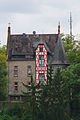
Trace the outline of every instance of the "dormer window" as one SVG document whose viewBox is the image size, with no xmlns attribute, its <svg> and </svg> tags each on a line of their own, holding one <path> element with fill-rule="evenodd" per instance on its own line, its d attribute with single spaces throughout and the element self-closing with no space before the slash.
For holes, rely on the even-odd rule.
<svg viewBox="0 0 80 120">
<path fill-rule="evenodd" d="M 40 51 L 41 52 L 43 52 L 43 48 L 41 46 Z"/>
</svg>

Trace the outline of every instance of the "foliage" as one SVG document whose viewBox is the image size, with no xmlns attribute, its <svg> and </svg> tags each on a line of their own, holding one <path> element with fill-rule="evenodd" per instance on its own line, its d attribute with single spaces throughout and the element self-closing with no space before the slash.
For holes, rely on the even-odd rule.
<svg viewBox="0 0 80 120">
<path fill-rule="evenodd" d="M 75 63 L 80 63 L 80 48 L 78 42 L 79 41 L 74 40 L 74 36 L 71 36 L 69 35 L 67 36 L 63 38 L 62 38 L 65 51 L 67 55 L 68 61 L 69 59 L 70 64 L 75 64 L 73 63 L 77 64 Z"/>
<path fill-rule="evenodd" d="M 71 73 L 71 76 L 70 74 L 69 79 L 72 79 L 72 75 L 73 77 L 74 82 L 69 86 L 72 88 L 72 89 L 71 93 L 72 91 L 71 97 L 72 95 L 70 103 L 71 109 L 71 114 L 73 118 L 74 116 L 75 120 L 80 118 L 80 63 L 78 64 L 72 65 L 67 68 L 67 73 Z"/>
<path fill-rule="evenodd" d="M 16 118 L 15 117 L 11 117 L 7 115 L 3 115 L 1 116 L 0 114 L 0 120 L 15 120 Z"/>
<path fill-rule="evenodd" d="M 0 48 L 0 100 L 5 100 L 6 96 L 7 88 L 6 83 L 7 85 L 7 79 L 6 74 L 7 76 L 7 70 L 6 57 L 6 46 L 4 46 Z"/>
<path fill-rule="evenodd" d="M 67 76 L 66 81 L 67 79 L 70 80 L 74 81 L 72 85 L 71 83 L 71 94 L 70 92 L 71 96 L 70 106 L 71 108 L 71 115 L 74 120 L 79 119 L 80 117 L 80 43 L 79 45 L 78 41 L 75 41 L 73 36 L 68 35 L 68 36 L 62 39 L 63 41 L 64 48 L 66 52 L 67 56 L 68 59 L 71 65 L 68 67 L 66 72 L 65 72 Z"/>
<path fill-rule="evenodd" d="M 3 45 L 0 49 L 0 54 L 5 54 L 6 56 L 6 45 Z"/>
<path fill-rule="evenodd" d="M 17 104 L 13 104 L 15 105 L 6 109 L 9 109 L 5 111 L 7 115 L 8 114 L 10 116 L 17 116 L 19 118 L 23 117 L 22 116 L 23 110 L 21 106 L 19 105 L 21 104 L 15 103 Z"/>
<path fill-rule="evenodd" d="M 69 82 L 66 82 L 66 80 L 63 73 L 65 71 L 61 70 L 62 69 L 58 67 L 56 72 L 54 76 L 52 78 L 52 82 L 50 86 L 51 86 L 51 91 L 50 89 L 51 94 L 49 102 L 51 103 L 50 110 L 51 108 L 52 113 L 51 114 L 55 116 L 53 118 L 52 116 L 52 120 L 54 118 L 56 120 L 63 120 L 67 118 L 69 119 L 69 117 L 66 111 L 67 105 L 68 107 L 69 97 Z"/>
<path fill-rule="evenodd" d="M 28 117 L 26 117 L 26 116 L 28 116 L 28 113 L 26 110 L 23 106 L 22 104 L 16 103 L 12 105 L 9 105 L 9 106 L 5 106 L 5 109 L 2 110 L 1 112 L 0 115 L 3 119 L 0 120 L 4 120 L 5 116 L 7 116 L 5 120 L 11 119 L 10 120 L 15 120 L 16 119 L 16 120 L 27 120 L 24 118 L 24 114 L 27 119 Z M 30 120 L 28 119 L 28 120 Z M 24 119 L 23 118 L 24 118 Z"/>
<path fill-rule="evenodd" d="M 39 84 L 37 85 L 33 84 L 33 82 L 31 82 L 31 86 L 23 85 L 27 88 L 31 88 L 31 92 L 25 93 L 26 97 L 26 102 L 31 102 L 29 103 L 30 105 L 30 109 L 32 110 L 31 113 L 34 117 L 32 117 L 32 120 L 50 120 L 48 119 L 53 120 L 53 119 L 58 120 L 65 120 L 67 117 L 67 120 L 70 119 L 68 114 L 67 114 L 66 110 L 69 100 L 69 82 L 66 82 L 66 80 L 62 71 L 59 67 L 57 70 L 57 71 L 53 77 L 52 66 L 50 66 L 50 68 L 48 70 L 48 85 Z M 32 79 L 31 81 L 34 79 L 30 78 Z M 33 110 L 34 108 L 34 112 Z"/>
<path fill-rule="evenodd" d="M 30 119 L 35 120 L 39 119 L 37 118 L 39 109 L 38 107 L 39 105 L 39 100 L 38 96 L 39 96 L 41 90 L 38 89 L 40 88 L 39 84 L 37 85 L 36 86 L 32 76 L 31 77 L 31 85 L 25 85 L 23 82 L 23 84 L 29 91 L 27 93 L 25 92 L 22 93 L 25 95 L 26 99 L 25 103 L 26 101 L 29 105 L 31 112 L 30 110 L 31 115 L 30 113 Z"/>
</svg>

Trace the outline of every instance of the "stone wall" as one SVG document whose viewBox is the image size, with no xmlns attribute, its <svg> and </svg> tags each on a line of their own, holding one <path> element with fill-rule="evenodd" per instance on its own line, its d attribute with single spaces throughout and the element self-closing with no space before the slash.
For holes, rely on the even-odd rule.
<svg viewBox="0 0 80 120">
<path fill-rule="evenodd" d="M 31 65 L 31 69 L 34 81 L 35 79 L 35 61 L 8 61 L 8 76 L 9 80 L 8 89 L 8 95 L 22 95 L 22 91 L 27 91 L 27 90 L 23 85 L 22 83 L 28 84 L 31 79 L 31 78 L 30 74 L 29 76 L 27 72 L 28 66 L 29 65 Z M 18 66 L 18 75 L 16 78 L 14 75 L 14 66 Z M 18 82 L 18 91 L 15 91 L 14 88 L 14 83 L 15 81 Z"/>
</svg>

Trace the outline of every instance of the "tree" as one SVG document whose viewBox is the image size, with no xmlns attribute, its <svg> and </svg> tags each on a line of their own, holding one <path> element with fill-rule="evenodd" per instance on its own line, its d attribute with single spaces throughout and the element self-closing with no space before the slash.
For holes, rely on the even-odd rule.
<svg viewBox="0 0 80 120">
<path fill-rule="evenodd" d="M 7 76 L 7 70 L 6 57 L 6 46 L 4 46 L 0 48 L 0 100 L 5 100 L 7 91 L 7 79 L 6 74 Z"/>
<path fill-rule="evenodd" d="M 28 114 L 26 110 L 23 106 L 23 104 L 19 103 L 14 103 L 11 105 L 7 104 L 3 106 L 5 107 L 2 107 L 5 109 L 2 109 L 1 113 L 0 111 L 0 120 L 26 120 L 26 119 L 22 119 L 24 118 L 24 114 L 26 111 L 26 116 Z M 27 120 L 30 120 L 28 118 Z"/>
<path fill-rule="evenodd" d="M 80 48 L 78 42 L 79 41 L 74 40 L 74 37 L 69 35 L 63 38 L 62 39 L 65 51 L 67 55 L 68 61 L 69 59 L 70 64 L 75 64 L 80 63 Z"/>
<path fill-rule="evenodd" d="M 54 120 L 52 119 L 59 120 L 70 120 L 70 116 L 71 118 L 75 118 L 77 117 L 77 120 L 80 116 L 79 115 L 79 110 L 80 102 L 79 104 L 80 96 L 80 63 L 78 64 L 72 65 L 67 68 L 64 70 L 63 70 L 59 67 L 58 67 L 56 72 L 53 76 L 52 64 L 48 69 L 48 83 L 47 85 L 43 85 L 41 84 L 35 85 L 35 84 L 32 77 L 31 78 L 31 86 L 25 85 L 24 85 L 25 87 L 30 89 L 31 91 L 27 93 L 24 93 L 24 94 L 26 97 L 26 101 L 29 103 L 30 109 L 29 108 L 30 112 L 31 118 L 37 120 L 49 120 L 47 119 Z M 79 109 L 75 109 L 75 104 L 76 106 Z M 71 114 L 69 114 L 70 109 L 71 107 Z"/>
<path fill-rule="evenodd" d="M 6 115 L 0 115 L 0 120 L 15 120 L 17 118 L 13 117 Z"/>
<path fill-rule="evenodd" d="M 27 92 L 23 92 L 23 93 L 25 97 L 25 102 L 27 102 L 29 106 L 29 111 L 30 109 L 29 113 L 30 111 L 29 115 L 30 113 L 30 119 L 34 120 L 38 120 L 39 104 L 39 100 L 40 90 L 41 92 L 39 84 L 35 85 L 35 83 L 31 74 L 31 85 L 25 85 L 23 82 L 23 85 L 27 88 L 25 89 L 29 89 L 30 90 L 26 93 Z"/>
<path fill-rule="evenodd" d="M 54 76 L 53 73 L 52 67 L 51 64 L 48 70 L 48 85 L 46 85 L 44 86 L 43 84 L 43 88 L 41 94 L 40 105 L 41 115 L 41 119 L 39 120 L 50 120 L 48 119 L 53 120 L 53 119 L 58 120 L 69 120 L 70 118 L 67 112 L 67 109 L 66 111 L 69 101 L 69 82 L 66 82 L 66 78 L 64 76 L 64 70 L 62 70 L 58 67 L 57 71 L 56 72 Z"/>
<path fill-rule="evenodd" d="M 75 120 L 80 118 L 80 63 L 78 64 L 72 65 L 68 67 L 66 72 L 68 76 L 69 74 L 69 77 L 67 77 L 75 82 L 72 82 L 70 86 L 72 90 L 71 93 L 70 105 L 71 107 L 71 115 L 74 119 L 75 117 Z"/>
<path fill-rule="evenodd" d="M 67 75 L 69 75 L 68 78 L 72 80 L 74 80 L 74 81 L 71 85 L 71 98 L 70 102 L 71 110 L 71 116 L 74 117 L 75 120 L 80 118 L 79 114 L 80 114 L 79 110 L 80 108 L 80 45 L 78 41 L 75 41 L 73 37 L 69 35 L 61 40 L 63 40 L 64 47 L 67 55 L 67 57 L 71 65 L 69 66 L 66 72 Z"/>
<path fill-rule="evenodd" d="M 65 71 L 60 69 L 62 68 L 58 67 L 56 72 L 53 77 L 52 81 L 51 90 L 52 95 L 49 97 L 52 98 L 52 103 L 51 101 L 52 105 L 51 104 L 52 108 L 52 114 L 54 119 L 57 120 L 65 120 L 66 118 L 69 119 L 69 115 L 67 114 L 66 109 L 68 105 L 69 99 L 69 84 L 70 83 L 66 82 L 66 80 L 63 73 Z"/>
</svg>

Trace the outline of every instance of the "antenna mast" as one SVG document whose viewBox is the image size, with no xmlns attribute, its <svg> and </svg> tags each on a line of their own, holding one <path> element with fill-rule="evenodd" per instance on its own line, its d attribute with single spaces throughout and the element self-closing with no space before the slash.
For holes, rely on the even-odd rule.
<svg viewBox="0 0 80 120">
<path fill-rule="evenodd" d="M 70 34 L 72 37 L 72 15 L 70 11 Z"/>
</svg>

